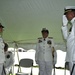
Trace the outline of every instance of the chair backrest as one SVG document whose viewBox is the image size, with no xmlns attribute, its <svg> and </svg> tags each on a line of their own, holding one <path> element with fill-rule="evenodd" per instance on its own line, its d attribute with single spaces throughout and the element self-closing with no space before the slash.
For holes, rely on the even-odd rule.
<svg viewBox="0 0 75 75">
<path fill-rule="evenodd" d="M 19 66 L 22 67 L 32 67 L 33 65 L 33 61 L 34 60 L 30 59 L 24 58 L 26 59 L 21 59 L 19 63 Z"/>
</svg>

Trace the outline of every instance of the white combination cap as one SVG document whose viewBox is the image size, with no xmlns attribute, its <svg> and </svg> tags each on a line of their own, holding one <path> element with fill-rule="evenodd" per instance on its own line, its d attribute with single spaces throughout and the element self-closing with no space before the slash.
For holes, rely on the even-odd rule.
<svg viewBox="0 0 75 75">
<path fill-rule="evenodd" d="M 45 32 L 49 33 L 48 29 L 44 28 L 43 27 L 41 32 Z"/>
<path fill-rule="evenodd" d="M 64 9 L 64 14 L 65 14 L 70 11 L 75 11 L 75 6 L 66 6 Z"/>
</svg>

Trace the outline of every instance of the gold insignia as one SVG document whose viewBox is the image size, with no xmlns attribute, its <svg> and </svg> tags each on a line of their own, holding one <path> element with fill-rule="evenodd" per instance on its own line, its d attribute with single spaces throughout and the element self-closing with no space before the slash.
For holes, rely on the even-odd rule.
<svg viewBox="0 0 75 75">
<path fill-rule="evenodd" d="M 51 45 L 52 43 L 50 39 L 49 41 L 48 39 L 47 44 Z"/>
</svg>

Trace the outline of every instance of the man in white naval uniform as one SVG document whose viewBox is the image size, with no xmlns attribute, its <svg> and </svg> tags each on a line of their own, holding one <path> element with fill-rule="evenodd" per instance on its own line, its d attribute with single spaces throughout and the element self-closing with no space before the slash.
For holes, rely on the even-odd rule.
<svg viewBox="0 0 75 75">
<path fill-rule="evenodd" d="M 40 38 L 39 37 L 38 42 L 36 46 L 36 49 L 35 60 L 38 65 L 39 65 L 39 74 L 42 75 L 51 75 L 52 74 L 52 70 L 53 66 L 56 62 L 56 52 L 54 48 L 54 44 L 53 39 L 51 36 L 49 39 L 48 34 L 49 36 L 49 31 L 45 28 L 43 28 L 41 32 L 42 32 L 42 38 Z M 54 61 L 53 59 L 54 57 Z"/>
<path fill-rule="evenodd" d="M 73 64 L 75 64 L 75 6 L 69 6 L 65 7 L 63 18 L 62 32 L 65 40 L 66 40 L 67 50 L 66 58 L 66 62 L 69 62 L 69 68 L 71 75 L 75 75 L 75 68 L 74 68 L 72 73 Z M 69 29 L 68 30 L 68 25 L 71 24 L 71 28 Z"/>
<path fill-rule="evenodd" d="M 4 45 L 3 40 L 1 36 L 1 35 L 3 31 L 4 26 L 1 25 L 1 22 L 0 25 L 0 75 L 2 75 L 3 69 L 3 65 L 5 60 L 4 49 Z"/>
</svg>

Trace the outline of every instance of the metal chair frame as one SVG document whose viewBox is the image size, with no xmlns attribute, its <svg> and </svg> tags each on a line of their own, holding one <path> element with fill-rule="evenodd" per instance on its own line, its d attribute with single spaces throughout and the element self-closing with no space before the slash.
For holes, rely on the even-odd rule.
<svg viewBox="0 0 75 75">
<path fill-rule="evenodd" d="M 24 58 L 26 59 L 21 59 L 19 62 L 18 69 L 18 73 L 17 71 L 16 75 L 19 73 L 23 73 L 21 71 L 21 67 L 28 68 L 32 67 L 31 68 L 31 75 L 32 75 L 33 62 L 33 60 L 32 59 Z"/>
</svg>

